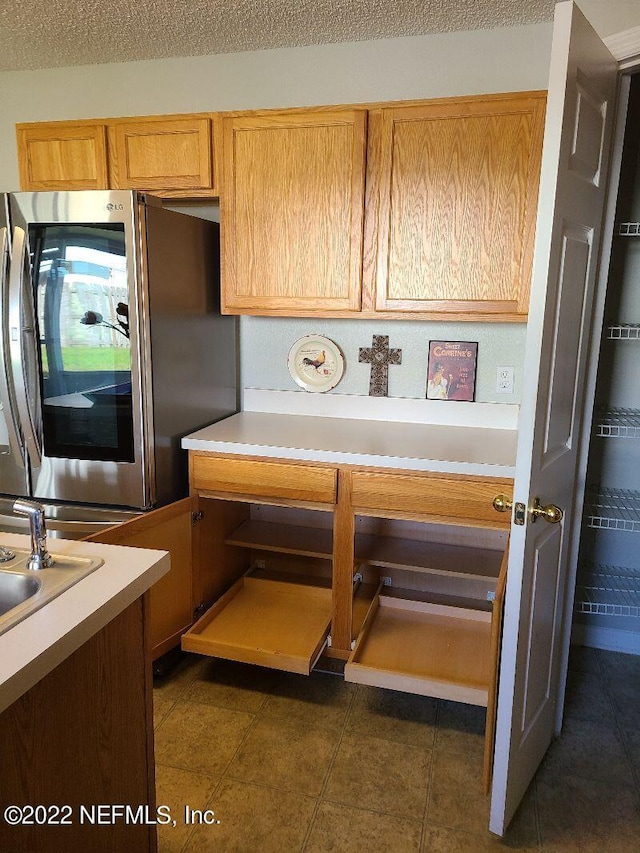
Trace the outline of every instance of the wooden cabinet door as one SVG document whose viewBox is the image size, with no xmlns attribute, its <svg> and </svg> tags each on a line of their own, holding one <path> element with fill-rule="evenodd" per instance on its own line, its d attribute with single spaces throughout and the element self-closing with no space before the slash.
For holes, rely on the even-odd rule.
<svg viewBox="0 0 640 853">
<path fill-rule="evenodd" d="M 146 624 L 146 595 L 136 600 L 0 714 L 0 802 L 25 805 L 66 804 L 69 819 L 61 820 L 66 810 L 61 807 L 58 818 L 28 820 L 22 825 L 0 820 L 0 850 L 16 853 L 83 851 L 135 851 L 139 853 L 157 853 L 156 826 L 150 821 L 116 819 L 107 827 L 104 821 L 80 820 L 81 806 L 89 811 L 100 803 L 148 805 L 150 815 L 155 815 L 156 798 L 154 776 L 152 685 L 148 654 Z"/>
<path fill-rule="evenodd" d="M 109 151 L 110 183 L 113 189 L 128 189 L 147 190 L 166 197 L 210 197 L 217 193 L 213 183 L 212 121 L 210 116 L 188 115 L 118 120 L 109 122 Z"/>
<path fill-rule="evenodd" d="M 18 124 L 16 128 L 21 189 L 25 191 L 108 189 L 107 164 L 106 129 L 103 124 L 88 122 L 53 122 L 33 124 Z"/>
<path fill-rule="evenodd" d="M 329 109 L 239 114 L 223 117 L 223 184 L 221 193 L 223 312 L 304 316 L 360 310 L 361 293 L 361 262 L 364 198 L 366 110 Z"/>
<path fill-rule="evenodd" d="M 416 312 L 472 318 L 522 320 L 527 315 L 545 104 L 544 93 L 514 94 L 434 101 L 421 105 L 388 107 L 373 111 L 370 117 L 366 235 L 365 242 L 365 287 L 371 307 L 377 311 Z"/>
<path fill-rule="evenodd" d="M 154 660 L 179 643 L 181 635 L 190 627 L 194 620 L 192 532 L 192 514 L 198 507 L 198 497 L 191 497 L 141 515 L 137 518 L 88 537 L 88 541 L 106 544 L 165 550 L 170 551 L 171 569 L 150 590 L 150 641 L 151 655 Z"/>
</svg>

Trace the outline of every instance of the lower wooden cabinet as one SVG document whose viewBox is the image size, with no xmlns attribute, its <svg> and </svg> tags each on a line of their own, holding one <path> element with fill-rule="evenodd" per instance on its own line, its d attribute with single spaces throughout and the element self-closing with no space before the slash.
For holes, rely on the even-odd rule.
<svg viewBox="0 0 640 853">
<path fill-rule="evenodd" d="M 0 850 L 13 853 L 70 853 L 74 851 L 131 851 L 137 853 L 153 853 L 157 850 L 155 818 L 156 799 L 154 774 L 152 684 L 147 645 L 147 594 L 139 598 L 0 714 L 0 803 L 31 808 L 31 819 L 14 826 L 0 820 Z M 97 810 L 119 804 L 148 809 L 148 823 L 138 820 L 97 820 Z M 80 820 L 80 808 L 86 809 L 86 819 Z"/>
<path fill-rule="evenodd" d="M 192 515 L 197 499 L 188 498 L 88 537 L 88 541 L 105 544 L 166 550 L 170 552 L 172 569 L 150 589 L 150 645 L 151 655 L 154 660 L 179 643 L 181 634 L 193 623 L 193 568 Z"/>
<path fill-rule="evenodd" d="M 204 577 L 213 554 L 217 550 L 221 566 L 232 566 L 233 584 L 182 638 L 182 647 L 186 650 L 308 675 L 328 643 L 335 603 L 332 566 L 333 513 L 336 490 L 336 469 L 329 466 L 210 457 L 193 453 L 191 460 L 192 481 L 220 496 L 207 499 L 213 516 L 217 515 L 216 507 L 224 506 L 227 519 L 234 501 L 238 509 L 235 528 L 226 523 L 212 539 L 208 524 L 201 525 L 201 546 L 199 556 Z M 254 494 L 248 494 L 252 480 Z M 229 491 L 220 493 L 222 485 Z"/>
<path fill-rule="evenodd" d="M 503 597 L 506 575 L 509 520 L 491 508 L 494 495 L 510 491 L 511 481 L 497 478 L 463 477 L 234 457 L 191 453 L 192 487 L 201 493 L 91 538 L 104 543 L 168 549 L 173 568 L 151 591 L 151 632 L 154 658 L 181 642 L 183 650 L 308 675 L 322 654 L 344 661 L 346 680 L 487 707 L 488 744 L 492 742 Z"/>
<path fill-rule="evenodd" d="M 487 707 L 484 780 L 488 790 L 492 768 L 499 654 L 507 564 L 508 526 L 496 521 L 492 503 L 497 483 L 489 479 L 353 472 L 351 494 L 354 512 L 354 562 L 360 585 L 353 607 L 355 640 L 344 671 L 346 681 Z M 367 608 L 360 630 L 358 623 Z"/>
<path fill-rule="evenodd" d="M 511 490 L 512 481 L 489 477 L 468 477 L 229 456 L 192 451 L 189 458 L 193 496 L 92 537 L 95 542 L 167 549 L 171 554 L 172 570 L 151 589 L 150 612 L 152 654 L 154 659 L 180 643 L 186 651 L 308 675 L 322 654 L 344 661 L 347 681 L 487 707 L 484 783 L 488 786 L 492 766 L 498 666 L 510 520 L 491 507 L 494 496 Z"/>
<path fill-rule="evenodd" d="M 250 460 L 194 452 L 191 456 L 192 486 L 208 495 L 213 517 L 219 502 L 243 507 L 237 527 L 228 526 L 216 546 L 224 564 L 234 558 L 236 581 L 182 638 L 182 648 L 200 653 L 309 675 L 321 653 L 345 661 L 346 680 L 487 707 L 484 783 L 488 788 L 492 765 L 499 652 L 507 558 L 509 519 L 495 512 L 491 503 L 497 494 L 510 491 L 511 481 L 494 478 L 462 477 L 254 459 Z M 314 483 L 316 503 L 291 499 L 291 484 L 296 484 L 299 499 L 308 496 L 309 485 Z M 207 562 L 206 550 L 199 553 L 204 568 Z M 317 491 L 322 482 L 336 487 Z"/>
</svg>

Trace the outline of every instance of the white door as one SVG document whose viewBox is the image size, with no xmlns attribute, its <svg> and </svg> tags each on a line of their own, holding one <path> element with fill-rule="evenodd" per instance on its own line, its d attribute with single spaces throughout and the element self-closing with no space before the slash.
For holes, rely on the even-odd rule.
<svg viewBox="0 0 640 853">
<path fill-rule="evenodd" d="M 596 278 L 614 112 L 617 64 L 574 3 L 567 0 L 556 5 L 530 309 L 528 322 L 512 520 L 501 661 L 490 829 L 501 836 L 513 815 L 553 737 L 561 676 L 562 635 L 571 628 L 564 620 L 565 581 L 573 502 L 583 485 L 576 483 L 580 421 L 592 305 Z M 541 505 L 557 506 L 565 512 L 562 520 L 553 524 L 531 512 L 537 498 Z"/>
</svg>

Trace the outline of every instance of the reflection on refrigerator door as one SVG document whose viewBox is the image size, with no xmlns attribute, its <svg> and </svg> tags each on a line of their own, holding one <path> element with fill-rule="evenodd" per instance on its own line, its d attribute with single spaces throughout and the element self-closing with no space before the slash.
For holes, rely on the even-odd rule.
<svg viewBox="0 0 640 853">
<path fill-rule="evenodd" d="M 0 494 L 32 498 L 52 506 L 71 505 L 65 525 L 82 521 L 82 507 L 101 507 L 126 511 L 147 510 L 187 495 L 187 456 L 180 446 L 182 436 L 237 411 L 236 319 L 219 315 L 219 227 L 217 223 L 164 209 L 160 201 L 130 191 L 90 191 L 62 193 L 22 193 L 0 197 L 0 246 L 2 250 L 0 410 Z M 51 517 L 51 526 L 62 526 L 62 518 Z"/>
</svg>

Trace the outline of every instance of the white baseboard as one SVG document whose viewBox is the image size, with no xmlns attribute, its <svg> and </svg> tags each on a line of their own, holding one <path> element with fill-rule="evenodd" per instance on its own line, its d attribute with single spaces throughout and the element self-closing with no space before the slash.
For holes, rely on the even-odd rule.
<svg viewBox="0 0 640 853">
<path fill-rule="evenodd" d="M 605 650 L 622 652 L 631 654 L 640 655 L 640 632 L 595 626 L 591 626 L 580 623 L 573 623 L 571 642 L 575 644 Z"/>
</svg>

